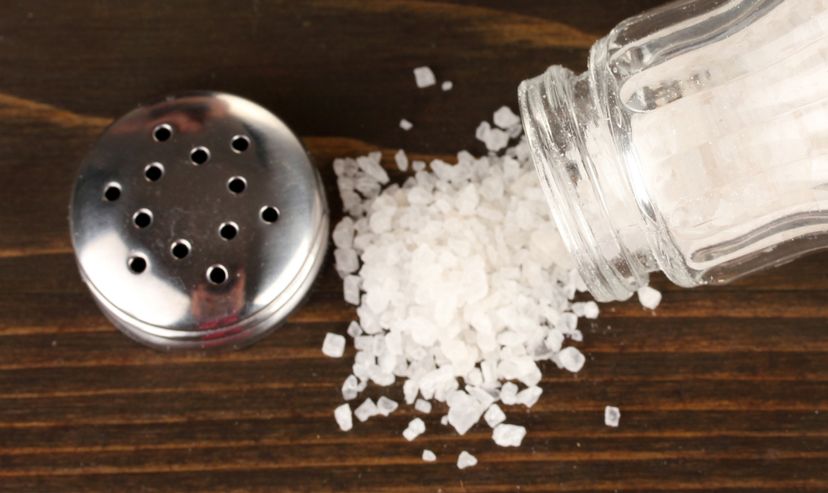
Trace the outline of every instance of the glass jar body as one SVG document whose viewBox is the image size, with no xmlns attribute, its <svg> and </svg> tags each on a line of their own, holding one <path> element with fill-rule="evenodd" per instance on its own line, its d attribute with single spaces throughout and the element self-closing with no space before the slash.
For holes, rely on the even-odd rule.
<svg viewBox="0 0 828 493">
<path fill-rule="evenodd" d="M 828 0 L 697 0 L 676 2 L 623 22 L 591 48 L 588 72 L 578 75 L 562 67 L 552 66 L 545 74 L 522 83 L 519 90 L 522 118 L 537 169 L 565 243 L 572 252 L 586 285 L 598 300 L 624 299 L 648 282 L 649 273 L 661 269 L 673 282 L 687 287 L 728 281 L 828 245 Z"/>
</svg>

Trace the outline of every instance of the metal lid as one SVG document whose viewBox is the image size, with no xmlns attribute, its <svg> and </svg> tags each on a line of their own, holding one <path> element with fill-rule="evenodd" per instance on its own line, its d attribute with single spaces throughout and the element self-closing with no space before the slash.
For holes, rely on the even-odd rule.
<svg viewBox="0 0 828 493">
<path fill-rule="evenodd" d="M 327 244 L 328 212 L 319 176 L 297 138 L 285 124 L 267 110 L 247 100 L 223 93 L 190 93 L 136 109 L 110 125 L 81 165 L 70 207 L 72 239 L 81 274 L 106 316 L 128 336 L 152 347 L 162 349 L 240 346 L 254 341 L 286 318 L 307 292 L 321 265 Z"/>
</svg>

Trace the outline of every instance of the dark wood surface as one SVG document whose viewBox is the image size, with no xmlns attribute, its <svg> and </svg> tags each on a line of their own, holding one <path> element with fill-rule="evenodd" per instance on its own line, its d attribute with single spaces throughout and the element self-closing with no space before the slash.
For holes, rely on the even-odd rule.
<svg viewBox="0 0 828 493">
<path fill-rule="evenodd" d="M 341 299 L 341 286 L 329 260 L 306 305 L 281 329 L 247 351 L 212 354 L 160 354 L 137 346 L 115 331 L 98 312 L 76 272 L 67 232 L 68 195 L 80 160 L 106 124 L 140 102 L 185 89 L 217 89 L 245 95 L 278 113 L 301 135 L 325 177 L 335 218 L 340 214 L 331 171 L 332 157 L 402 147 L 424 156 L 451 154 L 462 148 L 484 152 L 473 136 L 475 125 L 503 103 L 515 106 L 516 83 L 555 62 L 583 70 L 589 45 L 619 21 L 659 0 L 498 2 L 360 1 L 86 1 L 20 1 L 0 3 L 0 392 L 0 490 L 28 492 L 104 491 L 511 491 L 828 491 L 828 255 L 818 255 L 725 287 L 681 291 L 658 277 L 656 285 L 665 290 L 664 302 L 654 315 L 633 302 L 605 306 L 600 320 L 584 325 L 588 365 L 577 377 L 546 367 L 541 401 L 530 411 L 507 409 L 512 420 L 530 429 L 521 449 L 494 447 L 487 426 L 478 426 L 462 438 L 438 424 L 438 412 L 427 418 L 428 434 L 409 444 L 399 434 L 414 414 L 409 408 L 341 434 L 331 417 L 351 358 L 325 359 L 319 349 L 326 331 L 343 332 L 355 313 Z M 453 92 L 416 90 L 410 69 L 426 63 L 455 84 Z M 621 428 L 605 428 L 601 411 L 608 402 L 622 406 Z M 474 451 L 481 464 L 460 473 L 453 464 L 462 449 Z M 418 457 L 425 446 L 439 454 L 437 464 L 425 464 Z M 396 125 L 402 116 L 416 123 L 412 132 L 401 132 Z"/>
</svg>

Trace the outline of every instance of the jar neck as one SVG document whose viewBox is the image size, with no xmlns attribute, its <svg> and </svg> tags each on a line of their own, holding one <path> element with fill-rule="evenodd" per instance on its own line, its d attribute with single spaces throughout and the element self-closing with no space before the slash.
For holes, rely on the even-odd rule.
<svg viewBox="0 0 828 493">
<path fill-rule="evenodd" d="M 650 232 L 639 207 L 631 183 L 625 155 L 619 147 L 620 140 L 612 133 L 623 131 L 612 124 L 607 110 L 609 106 L 599 95 L 607 93 L 597 86 L 595 74 L 588 72 L 578 75 L 560 66 L 552 66 L 543 75 L 524 81 L 519 88 L 520 109 L 534 164 L 562 238 L 574 258 L 584 282 L 597 301 L 625 300 L 649 281 L 649 273 L 659 269 L 650 241 Z"/>
</svg>

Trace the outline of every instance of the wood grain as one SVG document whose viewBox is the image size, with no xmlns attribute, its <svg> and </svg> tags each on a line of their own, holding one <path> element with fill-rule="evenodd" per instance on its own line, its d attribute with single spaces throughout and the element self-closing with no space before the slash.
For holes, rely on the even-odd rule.
<svg viewBox="0 0 828 493">
<path fill-rule="evenodd" d="M 340 213 L 330 164 L 333 157 L 382 150 L 387 162 L 400 146 L 420 157 L 449 157 L 461 148 L 484 152 L 473 136 L 475 125 L 502 104 L 514 105 L 517 82 L 555 62 L 583 70 L 589 45 L 623 18 L 659 4 L 661 0 L 508 2 L 312 0 L 307 2 L 199 1 L 66 2 L 35 0 L 0 4 L 0 182 L 3 186 L 0 233 L 0 491 L 41 492 L 96 491 L 389 491 L 522 491 L 733 492 L 828 491 L 828 278 L 825 253 L 721 287 L 684 290 L 656 278 L 666 296 L 655 314 L 632 302 L 604 305 L 601 318 L 583 325 L 588 365 L 576 376 L 545 367 L 544 396 L 532 410 L 508 408 L 509 419 L 530 429 L 522 448 L 513 450 L 495 447 L 484 425 L 461 437 L 439 425 L 439 407 L 426 420 L 428 433 L 409 444 L 399 434 L 415 413 L 406 407 L 385 420 L 371 420 L 347 434 L 339 432 L 331 416 L 353 352 L 338 360 L 323 357 L 319 349 L 325 331 L 343 332 L 355 313 L 341 299 L 341 286 L 329 259 L 307 302 L 284 327 L 254 347 L 241 352 L 161 354 L 134 345 L 105 322 L 78 278 L 67 233 L 67 203 L 78 164 L 104 126 L 138 103 L 185 89 L 216 89 L 242 94 L 274 110 L 297 130 L 321 170 L 336 217 Z M 416 90 L 410 69 L 427 63 L 456 86 L 450 93 Z M 602 423 L 604 405 L 621 405 L 622 427 L 608 430 Z M 480 466 L 460 473 L 453 464 L 460 450 L 474 451 Z M 368 395 L 401 398 L 401 388 L 369 389 Z M 437 452 L 439 462 L 425 465 L 418 457 L 425 446 Z M 416 123 L 412 132 L 401 132 L 396 125 L 402 116 Z"/>
</svg>

